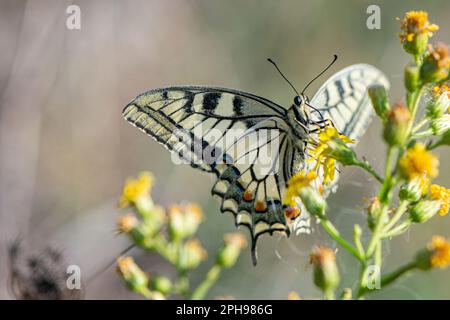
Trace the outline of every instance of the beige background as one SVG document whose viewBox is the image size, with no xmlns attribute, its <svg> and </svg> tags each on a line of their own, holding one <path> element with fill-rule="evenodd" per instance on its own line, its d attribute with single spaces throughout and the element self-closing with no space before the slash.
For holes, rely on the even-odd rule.
<svg viewBox="0 0 450 320">
<path fill-rule="evenodd" d="M 450 33 L 450 2 L 445 0 L 421 1 L 205 1 L 28 1 L 0 0 L 0 189 L 0 298 L 11 298 L 6 289 L 8 275 L 5 245 L 19 234 L 33 250 L 51 244 L 63 250 L 68 263 L 81 265 L 83 279 L 87 283 L 86 298 L 137 298 L 127 291 L 112 267 L 97 275 L 127 244 L 125 237 L 116 237 L 113 232 L 117 213 L 116 204 L 123 180 L 141 170 L 153 170 L 158 181 L 154 194 L 155 200 L 163 204 L 184 200 L 195 201 L 202 205 L 207 217 L 199 236 L 211 252 L 221 244 L 221 233 L 234 230 L 231 216 L 219 215 L 218 204 L 210 196 L 211 178 L 186 166 L 173 166 L 168 153 L 162 147 L 127 124 L 121 117 L 122 107 L 136 95 L 151 88 L 181 84 L 210 84 L 238 89 L 258 94 L 284 105 L 291 104 L 293 93 L 264 59 L 274 57 L 293 83 L 300 88 L 326 65 L 335 52 L 340 57 L 332 72 L 353 63 L 367 62 L 385 71 L 392 83 L 392 101 L 402 99 L 402 68 L 409 58 L 402 51 L 397 37 L 398 23 L 394 18 L 411 9 L 426 9 L 441 29 L 436 38 L 448 42 Z M 314 243 L 332 244 L 320 229 L 312 235 L 292 238 L 264 237 L 259 244 L 259 266 L 252 267 L 248 249 L 243 255 L 236 268 L 226 271 L 210 296 L 229 294 L 239 298 L 284 299 L 291 289 L 306 297 L 316 296 L 320 293 L 312 286 L 311 269 L 307 267 L 308 253 Z M 374 195 L 376 183 L 356 169 L 344 169 L 338 194 L 332 196 L 330 215 L 347 236 L 351 235 L 351 227 L 354 222 L 365 223 L 363 198 Z M 450 298 L 450 269 L 406 278 L 384 292 L 383 297 L 416 298 Z M 450 217 L 436 219 L 393 241 L 385 250 L 386 270 L 390 270 L 410 257 L 435 234 L 449 235 Z M 384 153 L 379 123 L 375 121 L 357 149 L 380 169 Z M 366 9 L 369 4 L 380 4 L 382 16 L 382 29 L 371 31 L 366 28 Z M 73 3 L 81 7 L 81 30 L 70 31 L 65 26 L 66 6 Z M 355 278 L 356 266 L 347 254 L 343 252 L 339 261 L 345 283 Z M 162 261 L 137 251 L 132 252 L 148 271 L 162 271 Z M 437 181 L 449 186 L 449 151 L 441 150 L 441 174 Z M 322 78 L 311 87 L 310 94 L 326 79 Z"/>
</svg>

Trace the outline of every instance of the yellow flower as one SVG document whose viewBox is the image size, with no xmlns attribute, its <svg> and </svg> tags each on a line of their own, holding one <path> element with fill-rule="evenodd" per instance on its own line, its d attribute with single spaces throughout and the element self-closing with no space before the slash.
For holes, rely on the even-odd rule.
<svg viewBox="0 0 450 320">
<path fill-rule="evenodd" d="M 123 188 L 122 195 L 119 204 L 121 208 L 125 207 L 129 205 L 135 205 L 137 201 L 142 198 L 148 196 L 151 190 L 153 183 L 153 179 L 154 181 L 153 175 L 149 172 L 142 172 L 137 179 L 128 179 L 125 184 Z"/>
<path fill-rule="evenodd" d="M 291 207 L 297 207 L 297 201 L 299 197 L 298 193 L 299 189 L 308 186 L 310 186 L 312 182 L 316 179 L 317 175 L 315 172 L 311 172 L 305 173 L 304 171 L 300 171 L 294 175 L 289 179 L 288 186 L 284 196 L 284 204 L 285 204 Z"/>
<path fill-rule="evenodd" d="M 318 133 L 318 139 L 312 138 L 309 141 L 313 148 L 309 150 L 312 157 L 307 162 L 317 161 L 313 171 L 318 171 L 320 166 L 322 166 L 324 175 L 324 184 L 328 184 L 334 180 L 336 167 L 336 160 L 345 165 L 349 165 L 354 164 L 356 157 L 352 149 L 346 146 L 347 143 L 354 143 L 354 141 L 346 136 L 339 133 L 335 127 L 331 126 L 327 126 Z"/>
<path fill-rule="evenodd" d="M 400 38 L 402 42 L 406 41 L 411 42 L 413 41 L 415 37 L 419 34 L 426 33 L 430 37 L 434 34 L 432 33 L 436 31 L 440 28 L 435 24 L 431 24 L 428 20 L 428 13 L 424 11 L 410 11 L 405 14 L 403 21 L 402 19 Z"/>
<path fill-rule="evenodd" d="M 424 144 L 418 142 L 403 155 L 399 162 L 400 168 L 404 176 L 407 180 L 411 180 L 417 176 L 421 177 L 424 175 L 430 178 L 435 178 L 438 174 L 438 168 L 439 162 L 437 158 L 431 153 L 427 150 Z"/>
<path fill-rule="evenodd" d="M 432 267 L 437 267 L 444 268 L 450 265 L 450 241 L 441 236 L 433 236 L 431 243 L 429 243 L 427 248 L 431 254 L 429 261 Z"/>
<path fill-rule="evenodd" d="M 449 100 L 450 98 L 450 81 L 447 81 L 438 86 L 434 86 L 432 90 L 432 94 L 436 96 L 446 95 Z"/>
<path fill-rule="evenodd" d="M 439 200 L 441 204 L 439 212 L 439 215 L 444 216 L 447 214 L 450 208 L 450 189 L 445 189 L 447 188 L 434 184 L 430 186 L 430 193 L 429 191 L 430 197 L 434 200 Z"/>
</svg>

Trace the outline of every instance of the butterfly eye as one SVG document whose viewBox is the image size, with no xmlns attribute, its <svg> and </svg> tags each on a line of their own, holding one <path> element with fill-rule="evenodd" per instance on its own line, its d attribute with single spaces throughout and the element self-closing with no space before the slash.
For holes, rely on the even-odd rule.
<svg viewBox="0 0 450 320">
<path fill-rule="evenodd" d="M 302 104 L 302 100 L 300 96 L 295 96 L 294 100 L 294 104 L 297 106 L 300 106 Z"/>
</svg>

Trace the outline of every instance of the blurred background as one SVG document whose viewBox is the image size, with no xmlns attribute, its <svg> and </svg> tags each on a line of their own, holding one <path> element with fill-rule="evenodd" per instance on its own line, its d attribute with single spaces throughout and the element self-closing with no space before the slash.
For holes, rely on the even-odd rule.
<svg viewBox="0 0 450 320">
<path fill-rule="evenodd" d="M 267 56 L 276 59 L 291 81 L 300 88 L 324 68 L 335 52 L 340 57 L 327 76 L 348 65 L 361 62 L 370 63 L 385 71 L 392 83 L 391 100 L 403 99 L 402 71 L 409 58 L 402 50 L 397 35 L 399 24 L 395 19 L 409 10 L 422 9 L 429 12 L 431 21 L 441 27 L 434 40 L 450 40 L 450 2 L 446 0 L 420 1 L 262 1 L 256 0 L 134 1 L 32 1 L 0 0 L 0 236 L 0 298 L 9 300 L 7 245 L 19 236 L 31 251 L 53 246 L 62 251 L 68 264 L 75 264 L 81 267 L 85 298 L 113 299 L 138 297 L 126 289 L 111 263 L 129 244 L 127 238 L 114 233 L 118 199 L 124 179 L 143 170 L 151 170 L 158 180 L 152 195 L 156 202 L 165 205 L 184 200 L 199 202 L 207 217 L 200 230 L 200 240 L 210 250 L 216 250 L 222 243 L 222 234 L 235 230 L 232 217 L 219 214 L 219 204 L 209 196 L 213 178 L 186 166 L 174 165 L 164 148 L 122 120 L 121 109 L 136 95 L 151 88 L 183 84 L 208 84 L 238 89 L 260 95 L 286 106 L 292 102 L 293 92 L 267 62 Z M 245 299 L 285 299 L 289 291 L 295 290 L 303 297 L 319 296 L 312 283 L 308 255 L 314 244 L 333 245 L 325 233 L 316 227 L 312 235 L 288 238 L 264 236 L 259 241 L 259 264 L 253 268 L 248 248 L 242 255 L 236 267 L 226 271 L 209 296 L 230 295 Z M 346 236 L 350 236 L 353 223 L 365 225 L 364 200 L 374 195 L 377 185 L 358 169 L 346 168 L 343 172 L 339 189 L 330 199 L 330 215 Z M 371 298 L 450 299 L 450 269 L 414 274 Z M 450 219 L 437 218 L 390 243 L 384 252 L 387 270 L 391 270 L 408 259 L 428 242 L 433 234 L 449 235 Z M 357 149 L 379 169 L 384 156 L 379 123 L 375 120 Z M 164 265 L 159 259 L 134 249 L 132 253 L 147 272 L 160 271 Z M 358 270 L 352 258 L 342 251 L 339 260 L 344 282 L 348 286 Z M 76 3 L 81 9 L 81 30 L 66 29 L 66 7 Z M 381 7 L 381 30 L 369 30 L 366 26 L 367 8 L 372 3 Z M 449 151 L 440 149 L 441 173 L 436 182 L 449 186 Z M 311 86 L 310 95 L 325 81 L 326 75 Z"/>
</svg>

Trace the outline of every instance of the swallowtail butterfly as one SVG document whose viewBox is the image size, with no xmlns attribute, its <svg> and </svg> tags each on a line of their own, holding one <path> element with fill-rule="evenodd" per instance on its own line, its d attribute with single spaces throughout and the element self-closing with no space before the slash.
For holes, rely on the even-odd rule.
<svg viewBox="0 0 450 320">
<path fill-rule="evenodd" d="M 151 90 L 138 96 L 124 108 L 123 115 L 126 120 L 162 144 L 180 159 L 201 170 L 215 175 L 217 179 L 212 189 L 212 194 L 221 200 L 221 212 L 230 212 L 234 215 L 236 226 L 244 225 L 250 230 L 253 260 L 256 264 L 256 242 L 259 236 L 265 233 L 281 232 L 289 235 L 291 231 L 309 232 L 309 217 L 305 210 L 293 222 L 287 221 L 282 200 L 287 181 L 295 173 L 308 168 L 306 147 L 308 136 L 317 130 L 317 125 L 328 120 L 343 134 L 357 141 L 365 131 L 373 114 L 367 93 L 368 87 L 376 83 L 389 87 L 388 81 L 381 71 L 368 64 L 357 64 L 345 68 L 328 79 L 310 100 L 303 92 L 296 95 L 292 105 L 285 107 L 259 96 L 231 89 L 205 86 L 178 86 Z M 260 161 L 268 155 L 272 161 Z M 234 134 L 229 138 L 230 131 Z M 257 139 L 247 139 L 252 136 Z"/>
</svg>

